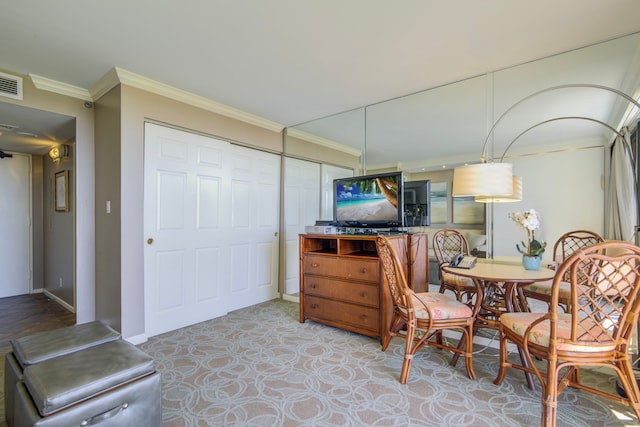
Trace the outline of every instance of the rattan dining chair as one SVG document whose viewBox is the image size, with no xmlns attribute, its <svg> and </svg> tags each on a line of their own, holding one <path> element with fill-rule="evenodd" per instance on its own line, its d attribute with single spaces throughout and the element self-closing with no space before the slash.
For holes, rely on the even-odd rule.
<svg viewBox="0 0 640 427">
<path fill-rule="evenodd" d="M 600 235 L 594 232 L 586 230 L 574 230 L 564 234 L 555 242 L 553 250 L 553 259 L 556 263 L 560 264 L 574 253 L 584 248 L 605 241 Z M 551 291 L 552 281 L 537 282 L 522 288 L 521 293 L 523 297 L 545 302 L 549 304 L 551 300 Z M 560 295 L 559 302 L 561 306 L 566 312 L 569 299 L 569 292 L 568 277 L 563 277 L 563 283 L 560 287 Z"/>
<path fill-rule="evenodd" d="M 443 271 L 442 267 L 448 264 L 458 254 L 469 255 L 469 246 L 467 241 L 463 234 L 457 230 L 449 228 L 445 228 L 439 230 L 434 233 L 432 243 L 435 256 L 439 267 L 440 293 L 443 293 L 448 290 L 454 293 L 457 300 L 463 302 L 470 303 L 476 293 L 476 286 L 471 279 Z"/>
<path fill-rule="evenodd" d="M 640 421 L 640 394 L 630 359 L 630 341 L 637 322 L 640 309 L 640 247 L 624 242 L 610 241 L 593 245 L 577 251 L 560 266 L 552 285 L 550 309 L 548 313 L 537 313 L 523 312 L 503 314 L 500 318 L 500 369 L 494 384 L 499 385 L 505 377 L 507 368 L 511 367 L 536 374 L 542 386 L 542 426 L 555 426 L 558 396 L 566 386 L 570 386 L 624 403 L 632 407 Z M 580 383 L 579 369 L 586 366 L 611 368 L 617 373 L 627 398 Z M 510 362 L 508 358 L 508 342 L 514 343 L 521 351 L 524 356 L 522 365 Z M 567 313 L 559 310 L 562 282 L 568 280 L 569 304 Z M 534 359 L 544 361 L 539 367 Z"/>
<path fill-rule="evenodd" d="M 392 337 L 396 336 L 405 339 L 405 349 L 403 363 L 399 381 L 403 384 L 407 382 L 414 354 L 426 345 L 448 350 L 456 354 L 464 355 L 467 374 L 472 380 L 476 377 L 472 364 L 472 341 L 474 318 L 477 311 L 447 295 L 436 292 L 415 293 L 407 284 L 406 278 L 395 249 L 387 237 L 380 235 L 376 240 L 378 255 L 381 261 L 388 294 L 393 302 L 393 311 L 390 329 L 383 331 L 382 342 L 382 351 L 386 350 Z M 453 346 L 447 345 L 442 336 L 443 330 L 457 330 L 462 332 L 460 348 Z"/>
</svg>

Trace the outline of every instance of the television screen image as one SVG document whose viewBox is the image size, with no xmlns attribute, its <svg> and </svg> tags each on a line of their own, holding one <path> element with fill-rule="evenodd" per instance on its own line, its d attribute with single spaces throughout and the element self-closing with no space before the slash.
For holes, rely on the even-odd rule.
<svg viewBox="0 0 640 427">
<path fill-rule="evenodd" d="M 403 186 L 402 173 L 394 173 L 335 179 L 334 184 L 335 203 L 334 208 L 334 219 L 339 223 L 346 223 L 352 225 L 378 227 L 402 225 L 402 190 Z"/>
</svg>

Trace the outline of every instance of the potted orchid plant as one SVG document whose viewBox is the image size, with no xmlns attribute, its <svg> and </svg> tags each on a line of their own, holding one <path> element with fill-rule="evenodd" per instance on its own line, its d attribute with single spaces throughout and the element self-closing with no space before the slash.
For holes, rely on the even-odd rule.
<svg viewBox="0 0 640 427">
<path fill-rule="evenodd" d="M 535 270 L 539 269 L 542 255 L 546 248 L 546 242 L 540 241 L 535 238 L 535 230 L 540 228 L 540 218 L 538 212 L 533 209 L 530 209 L 523 212 L 515 212 L 508 215 L 516 224 L 527 232 L 527 239 L 526 243 L 523 241 L 516 245 L 517 250 L 523 255 L 523 264 L 526 269 Z"/>
</svg>

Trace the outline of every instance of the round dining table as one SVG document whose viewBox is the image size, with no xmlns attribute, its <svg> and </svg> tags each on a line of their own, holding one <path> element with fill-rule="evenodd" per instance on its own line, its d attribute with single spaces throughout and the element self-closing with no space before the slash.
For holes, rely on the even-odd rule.
<svg viewBox="0 0 640 427">
<path fill-rule="evenodd" d="M 551 280 L 555 277 L 555 270 L 549 268 L 543 267 L 538 270 L 527 270 L 520 264 L 516 264 L 500 262 L 494 262 L 490 260 L 478 259 L 478 262 L 470 269 L 465 268 L 445 266 L 443 270 L 449 273 L 469 278 L 480 283 L 482 289 L 487 290 L 487 284 L 497 285 L 502 288 L 507 312 L 521 311 L 524 309 L 517 295 L 517 288 L 526 285 L 536 282 Z"/>
<path fill-rule="evenodd" d="M 471 268 L 444 266 L 443 271 L 460 276 L 472 279 L 481 293 L 475 302 L 481 304 L 477 311 L 475 329 L 484 328 L 499 329 L 499 317 L 501 313 L 508 312 L 524 311 L 528 309 L 526 301 L 518 292 L 518 288 L 535 282 L 553 280 L 556 270 L 542 266 L 539 270 L 527 270 L 520 264 L 497 262 L 492 260 L 478 259 L 477 263 Z M 525 373 L 529 388 L 534 389 L 533 378 L 531 374 Z M 526 364 L 526 359 L 520 350 L 521 361 Z"/>
</svg>

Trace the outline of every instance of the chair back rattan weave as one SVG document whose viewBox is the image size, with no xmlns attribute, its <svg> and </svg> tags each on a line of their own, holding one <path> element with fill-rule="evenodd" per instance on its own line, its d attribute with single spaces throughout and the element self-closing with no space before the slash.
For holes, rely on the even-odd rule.
<svg viewBox="0 0 640 427">
<path fill-rule="evenodd" d="M 469 254 L 469 246 L 467 241 L 463 234 L 457 230 L 449 228 L 444 228 L 434 233 L 433 240 L 433 248 L 438 264 L 441 265 L 446 262 L 450 262 L 455 256 L 462 253 L 465 254 Z"/>
<path fill-rule="evenodd" d="M 587 230 L 574 230 L 564 234 L 558 239 L 554 245 L 554 249 L 553 254 L 554 260 L 560 263 L 563 262 L 576 252 L 580 250 L 598 243 L 604 242 L 604 239 L 597 233 Z"/>
<path fill-rule="evenodd" d="M 554 289 L 552 296 L 551 312 L 557 311 L 557 303 L 560 297 L 557 284 L 565 278 L 571 285 L 571 297 L 569 309 L 572 318 L 571 335 L 567 342 L 573 345 L 607 346 L 612 345 L 628 348 L 632 332 L 635 327 L 640 309 L 640 247 L 622 242 L 605 242 L 591 245 L 576 252 L 562 264 L 554 281 Z M 552 326 L 552 341 L 555 328 Z"/>
</svg>

